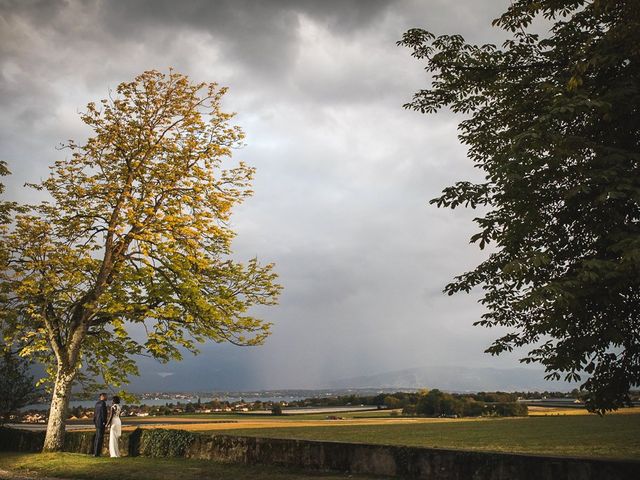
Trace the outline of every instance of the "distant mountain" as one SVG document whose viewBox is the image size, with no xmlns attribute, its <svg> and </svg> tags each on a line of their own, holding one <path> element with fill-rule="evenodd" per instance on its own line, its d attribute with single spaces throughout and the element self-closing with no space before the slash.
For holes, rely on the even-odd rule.
<svg viewBox="0 0 640 480">
<path fill-rule="evenodd" d="M 373 391 L 380 389 L 394 390 L 415 390 L 425 388 L 458 392 L 471 391 L 570 391 L 580 384 L 558 381 L 552 382 L 544 380 L 544 371 L 538 369 L 520 368 L 487 368 L 452 366 L 427 366 L 391 371 L 324 382 L 320 381 L 315 385 L 304 386 L 304 388 L 318 390 L 333 390 L 366 389 Z M 186 357 L 184 361 L 164 366 L 144 359 L 140 362 L 144 374 L 139 377 L 133 377 L 129 390 L 135 392 L 248 391 L 281 389 L 285 388 L 291 389 L 299 387 L 293 383 L 282 381 L 283 385 L 274 385 L 262 378 L 259 372 L 247 365 L 234 363 L 232 359 L 221 358 L 216 362 L 202 362 L 200 357 Z M 44 372 L 41 366 L 37 365 L 32 368 L 32 374 L 37 378 L 43 377 Z"/>
<path fill-rule="evenodd" d="M 496 368 L 483 368 L 452 366 L 428 366 L 401 370 L 342 379 L 329 383 L 328 388 L 408 388 L 412 389 L 427 388 L 436 388 L 449 391 L 535 391 L 566 391 L 576 388 L 578 384 L 559 381 L 548 381 L 544 380 L 545 373 L 541 370 L 521 368 L 500 369 Z"/>
</svg>

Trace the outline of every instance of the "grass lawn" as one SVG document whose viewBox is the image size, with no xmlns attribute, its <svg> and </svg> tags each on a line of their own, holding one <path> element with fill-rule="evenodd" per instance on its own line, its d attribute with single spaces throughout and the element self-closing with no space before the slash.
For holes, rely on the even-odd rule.
<svg viewBox="0 0 640 480">
<path fill-rule="evenodd" d="M 318 413 L 285 414 L 277 416 L 266 413 L 234 413 L 185 414 L 149 417 L 126 417 L 126 423 L 141 423 L 182 422 L 195 421 L 199 422 L 216 421 L 263 421 L 298 422 L 304 420 L 324 420 L 329 416 L 336 416 L 348 419 L 365 419 L 396 420 L 400 418 L 406 418 L 401 415 L 401 409 L 393 410 L 377 410 L 350 412 Z M 529 407 L 529 416 L 549 416 L 580 415 L 591 416 L 585 408 L 569 408 Z M 640 414 L 640 407 L 622 409 L 609 415 Z M 86 421 L 82 422 L 73 421 L 69 423 L 91 423 Z"/>
<path fill-rule="evenodd" d="M 359 418 L 396 418 L 391 415 L 391 410 L 376 410 L 353 412 L 313 413 L 305 413 L 287 414 L 285 409 L 285 414 L 279 416 L 261 413 L 222 413 L 200 414 L 182 414 L 178 416 L 170 416 L 164 417 L 160 416 L 154 417 L 143 417 L 146 418 L 152 418 L 157 421 L 161 421 L 164 418 L 174 418 L 194 420 L 270 420 L 287 422 L 288 421 L 313 420 L 322 420 L 329 416 L 336 416 L 350 419 Z"/>
<path fill-rule="evenodd" d="M 231 413 L 227 414 L 183 414 L 179 416 L 172 417 L 168 416 L 167 418 L 181 418 L 193 420 L 276 420 L 286 422 L 286 421 L 307 420 L 316 420 L 323 419 L 332 414 L 301 414 L 279 415 L 279 416 L 268 414 L 236 413 Z M 157 420 L 162 420 L 162 416 L 152 417 Z"/>
<path fill-rule="evenodd" d="M 105 458 L 95 458 L 89 455 L 65 453 L 47 454 L 30 454 L 1 452 L 0 457 L 0 478 L 13 478 L 1 475 L 3 470 L 22 475 L 64 478 L 102 480 L 176 480 L 253 480 L 257 479 L 272 480 L 286 480 L 309 479 L 335 480 L 348 478 L 363 479 L 375 477 L 351 476 L 346 474 L 314 472 L 303 472 L 267 466 L 253 466 L 222 464 L 209 461 L 178 459 L 165 459 L 137 457 L 133 458 L 125 457 L 117 459 Z"/>
<path fill-rule="evenodd" d="M 452 421 L 444 423 L 422 423 L 301 427 L 292 428 L 280 427 L 253 429 L 230 429 L 225 434 L 234 435 L 369 443 L 511 452 L 588 457 L 640 459 L 640 414 L 590 416 L 561 416 L 465 420 Z"/>
</svg>

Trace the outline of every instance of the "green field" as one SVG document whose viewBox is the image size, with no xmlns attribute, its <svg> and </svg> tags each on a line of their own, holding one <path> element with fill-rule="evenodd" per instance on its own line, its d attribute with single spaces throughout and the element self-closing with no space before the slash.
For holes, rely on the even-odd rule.
<svg viewBox="0 0 640 480">
<path fill-rule="evenodd" d="M 231 429 L 224 434 L 285 438 L 387 444 L 462 449 L 588 457 L 640 459 L 640 414 L 623 415 L 593 416 L 566 416 L 463 420 L 441 423 L 427 423 L 405 424 L 310 427 L 280 427 L 256 429 Z"/>
<path fill-rule="evenodd" d="M 46 454 L 0 453 L 0 479 L 12 479 L 14 474 L 25 475 L 33 475 L 62 478 L 101 480 L 176 480 L 252 480 L 258 479 L 271 480 L 291 480 L 306 479 L 339 480 L 347 478 L 361 479 L 374 478 L 334 473 L 330 474 L 315 472 L 309 473 L 266 466 L 253 466 L 222 464 L 209 461 L 178 459 L 165 459 L 137 457 L 133 458 L 124 457 L 119 459 L 97 458 L 87 455 L 66 453 Z"/>
<path fill-rule="evenodd" d="M 286 414 L 277 416 L 266 413 L 221 413 L 199 414 L 180 414 L 179 418 L 183 419 L 204 420 L 245 420 L 249 419 L 256 420 L 266 419 L 271 420 L 286 421 L 313 420 L 324 420 L 328 415 L 333 415 L 349 419 L 360 418 L 396 418 L 391 415 L 391 410 L 369 410 L 371 411 L 348 412 L 322 413 L 306 413 Z M 159 421 L 163 419 L 163 416 L 152 417 Z M 167 418 L 173 418 L 170 414 Z"/>
</svg>

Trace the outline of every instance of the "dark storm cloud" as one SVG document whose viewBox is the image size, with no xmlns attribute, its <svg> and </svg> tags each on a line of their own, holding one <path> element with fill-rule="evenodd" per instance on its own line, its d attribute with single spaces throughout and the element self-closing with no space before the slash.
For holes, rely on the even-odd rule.
<svg viewBox="0 0 640 480">
<path fill-rule="evenodd" d="M 182 29 L 196 30 L 210 35 L 214 43 L 224 44 L 224 58 L 228 61 L 240 63 L 255 73 L 284 76 L 295 58 L 300 15 L 312 17 L 338 34 L 354 35 L 361 28 L 369 24 L 396 2 L 379 0 L 341 1 L 304 1 L 288 0 L 266 1 L 228 0 L 214 1 L 200 0 L 177 2 L 172 0 L 122 1 L 95 1 L 82 2 L 64 1 L 24 1 L 4 2 L 2 9 L 8 21 L 28 22 L 33 29 L 55 29 L 75 32 L 83 42 L 95 37 L 108 45 L 126 40 L 149 42 L 151 48 L 177 42 L 180 38 L 172 38 L 171 34 Z M 92 29 L 82 29 L 82 20 L 91 22 Z M 170 35 L 158 35 L 160 31 Z"/>
<path fill-rule="evenodd" d="M 155 367 L 145 361 L 143 371 L 162 384 L 187 385 L 190 374 L 199 385 L 256 387 L 309 386 L 326 383 L 334 379 L 431 364 L 514 365 L 514 356 L 494 360 L 481 353 L 497 333 L 470 327 L 482 312 L 475 296 L 445 297 L 440 290 L 454 275 L 472 268 L 484 256 L 467 244 L 476 212 L 447 212 L 428 206 L 426 202 L 455 180 L 479 178 L 456 138 L 457 117 L 447 113 L 427 117 L 400 107 L 428 82 L 421 64 L 395 43 L 409 27 L 424 26 L 438 33 L 461 33 L 474 42 L 499 42 L 503 34 L 490 28 L 490 21 L 504 9 L 507 0 L 300 1 L 290 0 L 262 1 L 0 1 L 0 159 L 6 160 L 14 174 L 7 182 L 10 197 L 32 200 L 21 184 L 46 176 L 48 165 L 65 153 L 53 149 L 59 142 L 88 135 L 77 114 L 87 102 L 105 97 L 109 89 L 145 70 L 173 67 L 199 81 L 216 81 L 231 88 L 224 103 L 247 132 L 247 146 L 235 155 L 258 168 L 254 197 L 239 208 L 233 220 L 236 230 L 235 257 L 275 261 L 285 289 L 279 307 L 256 311 L 275 326 L 265 346 L 248 350 L 206 344 L 201 357 L 189 358 L 181 365 Z M 196 376 L 198 371 L 214 378 L 209 382 Z M 175 372 L 163 379 L 155 373 Z"/>
</svg>

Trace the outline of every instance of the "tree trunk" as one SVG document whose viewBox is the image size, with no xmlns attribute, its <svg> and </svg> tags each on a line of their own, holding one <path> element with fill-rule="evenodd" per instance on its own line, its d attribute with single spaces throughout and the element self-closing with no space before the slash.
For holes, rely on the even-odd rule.
<svg viewBox="0 0 640 480">
<path fill-rule="evenodd" d="M 47 430 L 43 450 L 45 452 L 61 451 L 64 446 L 64 439 L 67 414 L 73 381 L 75 374 L 73 371 L 69 372 L 59 368 L 57 372 L 49 415 Z"/>
</svg>

